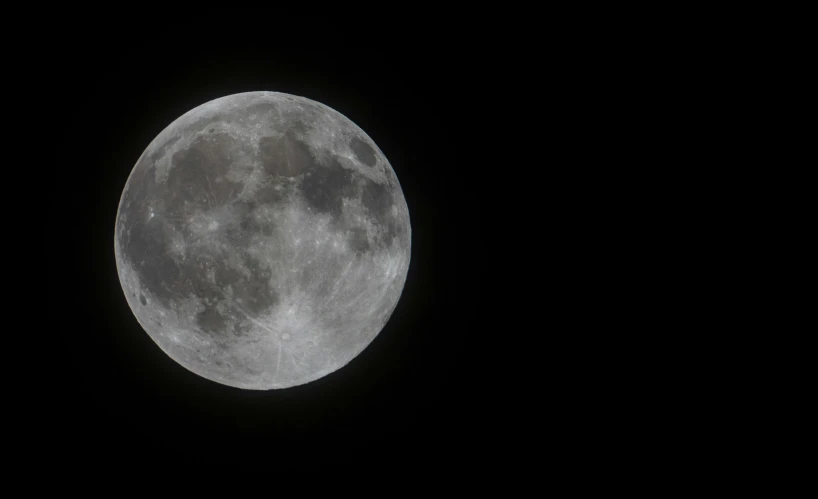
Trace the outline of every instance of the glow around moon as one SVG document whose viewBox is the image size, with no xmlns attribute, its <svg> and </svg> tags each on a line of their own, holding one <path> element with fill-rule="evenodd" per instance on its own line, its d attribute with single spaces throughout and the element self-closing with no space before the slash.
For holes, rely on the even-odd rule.
<svg viewBox="0 0 818 499">
<path fill-rule="evenodd" d="M 115 256 L 122 289 L 137 320 L 165 353 L 188 370 L 219 383 L 247 389 L 277 389 L 308 383 L 339 369 L 360 353 L 380 333 L 396 306 L 404 286 L 410 259 L 411 233 L 407 206 L 396 175 L 383 153 L 363 131 L 343 115 L 319 103 L 303 98 L 274 92 L 253 92 L 222 97 L 191 110 L 163 130 L 146 149 L 132 170 L 121 197 L 115 226 Z"/>
</svg>

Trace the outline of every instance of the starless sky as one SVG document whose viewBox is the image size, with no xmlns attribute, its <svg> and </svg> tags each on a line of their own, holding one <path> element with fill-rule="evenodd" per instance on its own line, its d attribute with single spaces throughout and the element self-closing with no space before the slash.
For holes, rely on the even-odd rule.
<svg viewBox="0 0 818 499">
<path fill-rule="evenodd" d="M 499 265 L 490 248 L 509 238 L 502 177 L 514 168 L 515 144 L 504 138 L 522 124 L 500 116 L 516 99 L 509 87 L 509 65 L 498 45 L 471 29 L 467 34 L 433 22 L 423 29 L 395 32 L 387 26 L 348 29 L 330 22 L 297 18 L 234 31 L 242 36 L 227 36 L 214 13 L 148 26 L 119 16 L 101 24 L 78 24 L 51 32 L 53 42 L 43 60 L 64 105 L 59 112 L 61 161 L 50 174 L 60 211 L 71 210 L 71 224 L 57 223 L 51 236 L 66 248 L 63 282 L 73 283 L 59 305 L 66 308 L 58 337 L 64 376 L 51 403 L 60 415 L 48 427 L 56 443 L 85 445 L 113 452 L 120 446 L 151 446 L 195 456 L 204 448 L 202 434 L 226 448 L 256 455 L 267 446 L 283 446 L 297 453 L 320 441 L 361 448 L 387 441 L 410 445 L 449 445 L 463 450 L 477 446 L 487 431 L 486 418 L 498 408 L 490 386 L 507 374 L 491 357 L 474 353 L 477 347 L 512 355 L 501 347 L 511 333 L 500 328 L 492 296 L 510 293 L 491 284 L 510 264 Z M 263 90 L 290 93 L 318 101 L 345 115 L 367 133 L 389 159 L 404 192 L 412 223 L 411 265 L 399 304 L 382 332 L 353 362 L 331 375 L 303 386 L 267 392 L 248 392 L 214 383 L 191 373 L 166 356 L 137 323 L 125 300 L 117 275 L 112 244 L 117 206 L 129 173 L 147 145 L 171 122 L 202 103 L 230 94 Z"/>
</svg>

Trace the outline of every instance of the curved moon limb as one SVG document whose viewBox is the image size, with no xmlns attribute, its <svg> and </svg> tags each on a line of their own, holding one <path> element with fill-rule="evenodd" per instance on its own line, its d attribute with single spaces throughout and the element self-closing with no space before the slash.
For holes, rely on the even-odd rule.
<svg viewBox="0 0 818 499">
<path fill-rule="evenodd" d="M 383 153 L 361 129 L 337 111 L 309 99 L 275 92 L 248 92 L 216 99 L 187 112 L 162 131 L 147 147 L 132 170 L 121 197 L 115 227 L 116 264 L 125 296 L 139 323 L 166 354 L 192 372 L 216 382 L 245 389 L 278 389 L 304 384 L 336 371 L 357 356 L 383 328 L 400 299 L 410 262 L 411 232 L 408 209 L 398 179 Z"/>
</svg>

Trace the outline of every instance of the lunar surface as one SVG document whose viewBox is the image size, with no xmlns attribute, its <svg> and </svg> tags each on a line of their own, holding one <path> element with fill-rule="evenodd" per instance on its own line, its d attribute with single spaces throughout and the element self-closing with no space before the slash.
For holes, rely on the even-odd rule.
<svg viewBox="0 0 818 499">
<path fill-rule="evenodd" d="M 378 147 L 358 126 L 331 108 L 306 98 L 271 92 L 250 92 L 219 98 L 189 111 L 163 130 L 144 151 L 132 171 L 121 196 L 115 227 L 115 254 L 119 278 L 128 302 L 139 323 L 166 354 L 193 373 L 219 383 L 246 389 L 279 389 L 307 383 L 337 370 L 357 356 L 380 333 L 400 299 L 410 261 L 411 231 L 407 206 L 395 172 Z"/>
</svg>

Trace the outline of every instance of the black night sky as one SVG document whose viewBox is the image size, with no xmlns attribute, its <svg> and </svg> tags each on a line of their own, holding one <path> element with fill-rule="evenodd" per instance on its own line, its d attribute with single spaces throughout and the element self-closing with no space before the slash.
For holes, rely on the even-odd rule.
<svg viewBox="0 0 818 499">
<path fill-rule="evenodd" d="M 513 92 L 505 53 L 481 30 L 462 31 L 432 24 L 396 31 L 394 27 L 341 28 L 328 21 L 294 18 L 224 30 L 216 18 L 237 13 L 216 12 L 149 25 L 117 15 L 105 22 L 74 23 L 50 32 L 54 43 L 40 55 L 41 70 L 65 103 L 60 118 L 63 130 L 53 176 L 58 212 L 65 215 L 53 229 L 67 252 L 60 283 L 75 283 L 62 291 L 53 317 L 66 317 L 59 330 L 59 384 L 40 400 L 53 416 L 43 423 L 53 448 L 67 452 L 78 447 L 114 457 L 166 452 L 191 459 L 221 451 L 275 461 L 285 454 L 315 460 L 314 446 L 332 446 L 336 456 L 383 449 L 433 449 L 437 459 L 471 452 L 499 434 L 490 416 L 501 411 L 498 393 L 488 388 L 507 373 L 498 367 L 506 353 L 492 345 L 508 334 L 509 321 L 486 306 L 502 293 L 492 284 L 502 270 L 492 263 L 490 247 L 505 238 L 497 185 L 512 153 L 501 137 L 520 124 L 498 118 Z M 340 111 L 368 133 L 385 154 L 398 175 L 409 207 L 413 233 L 411 266 L 402 298 L 386 327 L 366 350 L 344 368 L 308 385 L 277 391 L 242 391 L 195 376 L 166 356 L 140 327 L 129 308 L 119 284 L 112 245 L 117 205 L 128 175 L 144 149 L 162 129 L 191 108 L 223 95 L 256 90 L 271 90 L 308 97 Z"/>
<path fill-rule="evenodd" d="M 730 49 L 717 53 L 685 23 L 677 33 L 667 27 L 676 14 L 642 25 L 643 12 L 624 12 L 627 22 L 597 7 L 578 5 L 575 13 L 462 10 L 451 15 L 398 4 L 365 9 L 344 5 L 351 17 L 285 15 L 273 8 L 205 8 L 184 12 L 64 8 L 23 19 L 10 14 L 7 25 L 25 29 L 7 45 L 6 80 L 23 84 L 29 98 L 8 91 L 4 103 L 21 106 L 29 123 L 13 123 L 4 152 L 24 152 L 8 169 L 26 173 L 26 183 L 5 182 L 14 201 L 6 221 L 21 219 L 38 234 L 38 245 L 7 229 L 5 243 L 37 259 L 29 266 L 7 258 L 7 266 L 35 288 L 29 294 L 7 287 L 35 308 L 26 314 L 7 301 L 7 338 L 23 336 L 30 345 L 6 351 L 23 362 L 8 374 L 7 386 L 23 386 L 34 401 L 5 406 L 32 426 L 5 426 L 11 438 L 22 437 L 39 475 L 45 461 L 102 475 L 100 466 L 141 471 L 150 478 L 192 465 L 201 484 L 229 465 L 258 472 L 274 488 L 280 470 L 352 468 L 351 484 L 379 466 L 396 469 L 410 482 L 433 466 L 447 473 L 460 467 L 478 485 L 496 469 L 522 470 L 527 463 L 536 479 L 562 466 L 584 480 L 609 486 L 589 466 L 647 476 L 649 467 L 671 466 L 658 457 L 696 442 L 697 424 L 711 425 L 711 407 L 685 403 L 699 392 L 674 389 L 673 380 L 695 375 L 701 364 L 685 348 L 710 352 L 710 322 L 701 319 L 702 341 L 687 329 L 701 302 L 719 303 L 696 265 L 714 247 L 683 214 L 695 209 L 711 216 L 697 189 L 717 189 L 709 176 L 723 159 L 698 149 L 703 137 L 720 137 L 725 126 L 707 106 L 746 83 L 710 90 L 743 40 L 729 35 Z M 403 294 L 389 322 L 374 341 L 345 367 L 312 383 L 283 390 L 247 391 L 221 385 L 192 374 L 161 351 L 136 320 L 120 287 L 113 247 L 117 205 L 132 168 L 152 139 L 182 114 L 217 97 L 262 90 L 295 94 L 323 103 L 348 117 L 372 138 L 392 165 L 408 203 L 412 232 L 411 262 Z M 728 459 L 702 444 L 691 461 L 698 467 L 700 455 Z M 732 390 L 716 382 L 719 400 Z"/>
</svg>

